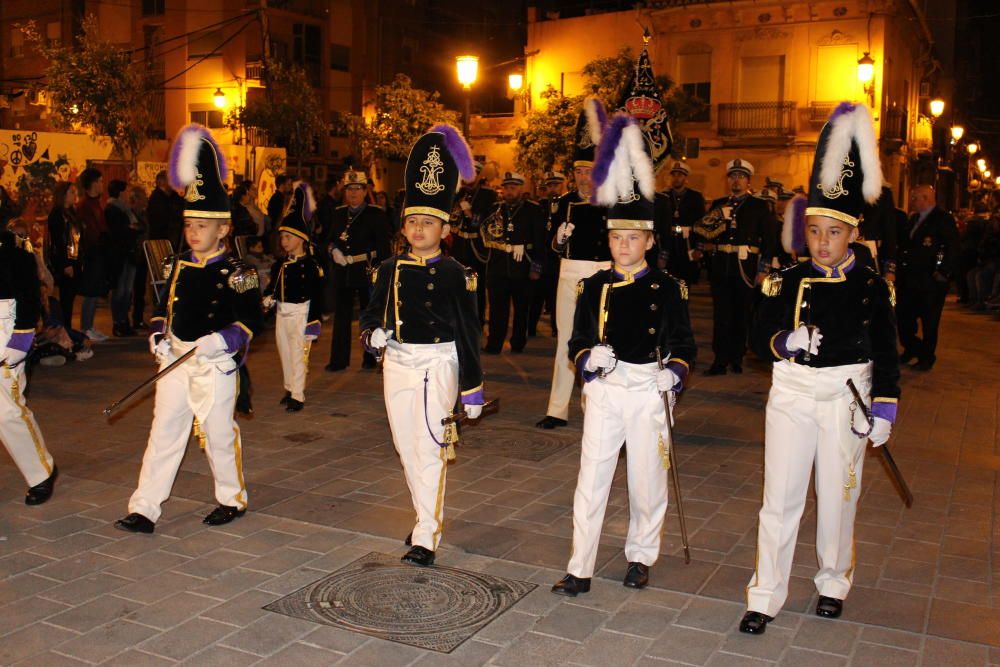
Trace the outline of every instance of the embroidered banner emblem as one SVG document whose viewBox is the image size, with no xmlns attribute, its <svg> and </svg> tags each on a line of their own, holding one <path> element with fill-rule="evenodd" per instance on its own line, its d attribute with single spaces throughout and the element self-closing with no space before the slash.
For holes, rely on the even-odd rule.
<svg viewBox="0 0 1000 667">
<path fill-rule="evenodd" d="M 439 182 L 439 175 L 444 172 L 444 165 L 439 153 L 439 147 L 432 146 L 426 158 L 423 162 L 420 171 L 423 175 L 423 179 L 420 183 L 416 184 L 416 188 L 426 195 L 435 195 L 445 190 L 445 186 Z"/>
</svg>

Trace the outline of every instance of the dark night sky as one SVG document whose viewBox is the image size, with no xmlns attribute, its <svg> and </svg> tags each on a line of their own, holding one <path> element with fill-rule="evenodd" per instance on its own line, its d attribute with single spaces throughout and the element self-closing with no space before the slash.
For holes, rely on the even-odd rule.
<svg viewBox="0 0 1000 667">
<path fill-rule="evenodd" d="M 957 88 L 954 102 L 959 122 L 966 124 L 966 138 L 982 141 L 986 154 L 992 157 L 994 161 L 1000 159 L 1000 54 L 997 49 L 1000 33 L 1000 3 L 995 0 L 960 0 L 959 5 L 955 59 Z"/>
</svg>

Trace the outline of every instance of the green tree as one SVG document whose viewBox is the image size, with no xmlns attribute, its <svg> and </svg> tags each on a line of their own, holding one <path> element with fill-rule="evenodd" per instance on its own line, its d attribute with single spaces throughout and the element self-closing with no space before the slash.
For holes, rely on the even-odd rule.
<svg viewBox="0 0 1000 667">
<path fill-rule="evenodd" d="M 585 95 L 563 96 L 550 85 L 541 96 L 547 103 L 544 108 L 530 111 L 525 118 L 525 126 L 515 131 L 517 146 L 515 160 L 518 169 L 535 176 L 558 165 L 569 170 L 575 135 L 576 122 L 585 98 L 592 95 L 601 100 L 609 111 L 617 107 L 635 74 L 636 58 L 630 48 L 626 47 L 614 56 L 594 59 L 585 65 L 583 69 Z M 682 122 L 700 111 L 704 105 L 683 92 L 667 75 L 656 76 L 656 84 L 670 120 L 675 139 L 679 138 L 678 129 Z"/>
<path fill-rule="evenodd" d="M 375 88 L 373 100 L 369 101 L 374 113 L 368 118 L 352 114 L 341 114 L 336 124 L 338 130 L 352 138 L 354 151 L 361 156 L 362 162 L 369 164 L 376 160 L 405 160 L 416 140 L 432 126 L 439 123 L 458 124 L 459 114 L 446 108 L 439 101 L 439 93 L 426 91 L 412 86 L 411 78 L 402 74 L 396 74 L 392 82 Z"/>
<path fill-rule="evenodd" d="M 48 96 L 51 121 L 56 128 L 67 129 L 80 125 L 99 135 L 108 136 L 118 154 L 130 163 L 132 174 L 136 172 L 138 154 L 147 143 L 155 120 L 154 108 L 148 101 L 159 86 L 146 62 L 133 62 L 131 53 L 100 37 L 97 21 L 92 14 L 83 20 L 83 31 L 76 46 L 63 47 L 50 45 L 32 20 L 20 28 L 26 38 L 48 61 L 43 82 L 36 88 Z"/>
<path fill-rule="evenodd" d="M 323 107 L 303 68 L 294 65 L 290 66 L 269 59 L 266 65 L 269 81 L 266 94 L 249 100 L 246 106 L 234 109 L 227 118 L 229 126 L 234 129 L 252 127 L 259 128 L 267 132 L 270 143 L 287 148 L 290 157 L 296 160 L 298 170 L 301 171 L 303 157 L 312 152 L 329 127 L 323 117 Z"/>
</svg>

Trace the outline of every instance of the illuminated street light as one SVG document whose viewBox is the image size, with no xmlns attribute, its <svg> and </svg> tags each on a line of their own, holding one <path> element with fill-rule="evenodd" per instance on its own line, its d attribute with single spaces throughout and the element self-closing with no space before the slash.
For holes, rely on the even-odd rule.
<svg viewBox="0 0 1000 667">
<path fill-rule="evenodd" d="M 78 105 L 74 104 L 69 108 L 70 113 L 74 115 L 76 115 L 79 113 L 79 109 Z"/>
<path fill-rule="evenodd" d="M 213 95 L 213 101 L 215 106 L 219 109 L 223 109 L 226 104 L 225 93 L 220 89 L 222 88 L 217 88 Z"/>
<path fill-rule="evenodd" d="M 964 126 L 956 125 L 951 128 L 951 133 L 954 143 L 960 141 L 964 135 Z"/>
<path fill-rule="evenodd" d="M 869 52 L 866 51 L 861 59 L 859 59 L 857 73 L 858 79 L 861 83 L 868 84 L 873 80 L 874 74 L 874 67 L 875 61 L 870 57 Z"/>
<path fill-rule="evenodd" d="M 943 113 L 945 108 L 945 103 L 943 99 L 939 98 L 935 98 L 930 101 L 929 106 L 930 112 L 932 116 L 936 119 L 940 117 Z"/>
<path fill-rule="evenodd" d="M 991 171 L 987 169 L 983 173 L 983 177 L 987 179 L 991 177 Z"/>
<path fill-rule="evenodd" d="M 460 84 L 467 90 L 476 82 L 478 74 L 478 56 L 468 55 L 463 55 L 456 58 L 457 78 Z"/>
<path fill-rule="evenodd" d="M 967 145 L 967 150 L 970 155 L 974 155 L 978 150 L 979 146 L 975 143 L 971 143 Z"/>
<path fill-rule="evenodd" d="M 986 160 L 983 158 L 979 158 L 976 162 L 977 167 L 981 173 L 982 172 L 985 171 L 986 167 Z"/>
<path fill-rule="evenodd" d="M 511 73 L 508 78 L 509 87 L 511 91 L 518 92 L 522 89 L 523 85 L 523 75 L 520 73 Z"/>
</svg>

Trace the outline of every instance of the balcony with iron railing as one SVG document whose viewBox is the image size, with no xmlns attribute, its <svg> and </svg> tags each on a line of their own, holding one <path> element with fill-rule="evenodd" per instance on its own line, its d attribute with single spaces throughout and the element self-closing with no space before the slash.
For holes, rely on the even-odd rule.
<svg viewBox="0 0 1000 667">
<path fill-rule="evenodd" d="M 796 136 L 796 102 L 751 102 L 749 103 L 720 103 L 717 108 L 718 132 L 723 141 L 730 145 L 743 143 L 758 144 L 786 144 Z"/>
<path fill-rule="evenodd" d="M 267 131 L 258 127 L 248 126 L 243 128 L 245 135 L 245 141 L 247 146 L 257 147 L 258 146 L 262 147 L 269 146 L 269 139 Z"/>
<path fill-rule="evenodd" d="M 255 61 L 247 61 L 245 66 L 246 74 L 246 79 L 260 81 L 263 79 L 264 63 L 260 59 Z"/>
</svg>

